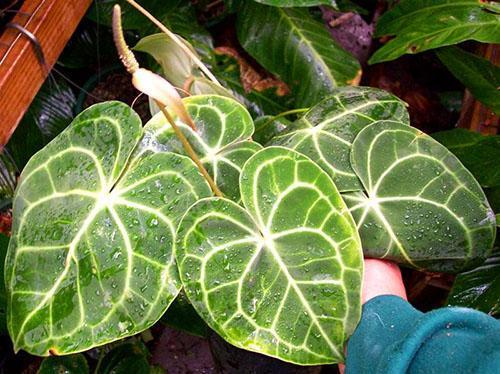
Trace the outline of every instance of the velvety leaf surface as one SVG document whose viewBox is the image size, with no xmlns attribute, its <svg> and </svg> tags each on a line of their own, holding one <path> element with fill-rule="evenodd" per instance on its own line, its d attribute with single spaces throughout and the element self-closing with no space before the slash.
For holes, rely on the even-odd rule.
<svg viewBox="0 0 500 374">
<path fill-rule="evenodd" d="M 217 185 L 228 198 L 239 201 L 238 181 L 242 166 L 249 157 L 262 148 L 259 144 L 250 140 L 254 130 L 253 122 L 247 110 L 235 100 L 225 97 L 213 95 L 200 95 L 183 99 L 187 109 L 196 126 L 196 132 L 182 122 L 177 121 L 178 126 L 185 135 L 202 162 L 214 179 Z M 144 130 L 145 134 L 137 150 L 138 154 L 169 151 L 184 154 L 182 145 L 162 113 L 159 113 L 149 121 Z"/>
<path fill-rule="evenodd" d="M 91 107 L 80 114 L 68 128 L 29 161 L 21 176 L 13 206 L 14 214 L 13 231 L 6 262 L 6 284 L 9 298 L 8 327 L 16 350 L 23 349 L 36 355 L 65 354 L 81 351 L 140 332 L 158 320 L 178 293 L 180 286 L 172 250 L 177 220 L 195 200 L 210 195 L 210 189 L 191 160 L 183 156 L 170 153 L 159 153 L 138 158 L 126 169 L 129 157 L 142 135 L 141 120 L 127 105 L 117 102 L 108 102 Z"/>
<path fill-rule="evenodd" d="M 368 197 L 361 193 L 344 196 L 357 223 L 366 256 L 393 260 L 413 267 L 445 272 L 455 272 L 483 261 L 492 249 L 495 236 L 495 217 L 477 181 L 452 153 L 429 136 L 411 127 L 391 122 L 369 125 L 359 133 L 352 146 L 351 159 L 353 168 L 365 187 Z"/>
<path fill-rule="evenodd" d="M 308 111 L 304 116 L 288 126 L 286 131 L 272 139 L 269 144 L 284 146 L 295 150 L 308 156 L 330 175 L 340 192 L 362 190 L 363 188 L 358 178 L 352 169 L 349 156 L 354 139 L 360 130 L 373 123 L 383 120 L 392 120 L 405 124 L 409 124 L 409 116 L 404 102 L 383 90 L 365 87 L 347 87 L 336 89 L 333 95 L 320 102 Z"/>
<path fill-rule="evenodd" d="M 71 356 L 61 357 L 49 357 L 44 359 L 41 364 L 37 374 L 89 374 L 89 369 L 88 364 L 85 358 L 82 354 L 76 354 Z"/>
<path fill-rule="evenodd" d="M 447 300 L 448 305 L 467 307 L 476 309 L 497 317 L 500 313 L 500 252 L 496 251 L 492 256 L 487 259 L 485 263 L 471 271 L 459 274 L 456 278 Z"/>
<path fill-rule="evenodd" d="M 412 54 L 435 48 L 459 43 L 466 40 L 474 40 L 486 43 L 500 43 L 500 8 L 491 7 L 489 1 L 467 0 L 402 0 L 392 9 L 381 16 L 377 24 L 376 36 L 395 36 L 388 43 L 374 53 L 369 62 L 373 64 L 394 59 L 404 54 Z"/>
<path fill-rule="evenodd" d="M 360 316 L 360 291 L 362 271 L 362 254 L 358 235 L 353 220 L 332 181 L 325 172 L 303 155 L 281 147 L 271 147 L 260 151 L 247 161 L 241 175 L 242 207 L 226 199 L 216 198 L 202 199 L 191 207 L 179 225 L 176 257 L 185 291 L 195 309 L 218 334 L 235 346 L 299 364 L 308 365 L 337 362 L 343 360 L 343 343 L 355 328 Z"/>
<path fill-rule="evenodd" d="M 500 136 L 485 136 L 478 133 L 462 129 L 452 129 L 454 130 L 438 132 L 433 134 L 432 137 L 448 148 L 467 168 L 474 176 L 483 187 L 496 187 L 500 186 L 500 169 L 497 162 L 500 158 Z"/>
<path fill-rule="evenodd" d="M 472 94 L 475 98 L 490 108 L 498 115 L 500 115 L 500 67 L 496 66 L 487 60 L 456 47 L 449 47 L 440 49 L 436 52 L 439 58 L 443 63 L 452 73 Z"/>
<path fill-rule="evenodd" d="M 347 85 L 354 81 L 361 72 L 360 65 L 354 57 L 336 44 L 329 34 L 325 26 L 310 15 L 307 9 L 293 8 L 282 8 L 265 6 L 250 1 L 246 3 L 238 13 L 237 28 L 238 38 L 243 48 L 265 68 L 287 83 L 295 97 L 295 107 L 307 107 L 315 104 L 329 94 L 335 87 Z"/>
</svg>

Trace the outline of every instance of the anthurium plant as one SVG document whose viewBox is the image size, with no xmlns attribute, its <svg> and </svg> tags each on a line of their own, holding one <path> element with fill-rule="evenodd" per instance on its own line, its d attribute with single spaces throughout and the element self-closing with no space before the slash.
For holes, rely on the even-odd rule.
<svg viewBox="0 0 500 374">
<path fill-rule="evenodd" d="M 211 329 L 234 346 L 300 365 L 342 363 L 345 343 L 360 321 L 363 256 L 388 259 L 413 269 L 457 273 L 478 267 L 492 252 L 496 230 L 496 218 L 478 181 L 452 152 L 433 138 L 412 126 L 405 103 L 390 93 L 370 87 L 298 87 L 300 101 L 310 106 L 300 117 L 273 132 L 262 145 L 252 139 L 256 127 L 248 109 L 227 90 L 182 98 L 166 80 L 140 68 L 121 38 L 121 28 L 117 26 L 119 51 L 137 87 L 155 100 L 157 112 L 145 126 L 132 108 L 118 101 L 99 103 L 81 112 L 68 127 L 29 160 L 20 177 L 13 203 L 13 228 L 5 265 L 6 296 L 8 305 L 7 325 L 14 347 L 39 356 L 64 355 L 85 351 L 144 331 L 160 319 L 182 291 L 192 307 Z M 268 15 L 290 20 L 281 25 L 300 33 L 300 10 L 275 9 Z M 303 6 L 329 3 L 321 1 L 258 1 L 265 4 Z M 240 37 L 246 39 L 255 26 L 242 21 Z M 357 64 L 349 64 L 344 80 L 356 78 Z M 375 58 L 391 58 L 389 46 Z M 258 54 L 251 41 L 257 41 L 258 34 L 245 45 Z M 321 65 L 334 83 L 327 63 Z M 263 6 L 251 3 L 246 12 Z M 322 46 L 307 44 L 312 51 Z M 189 58 L 198 59 L 193 49 Z"/>
</svg>

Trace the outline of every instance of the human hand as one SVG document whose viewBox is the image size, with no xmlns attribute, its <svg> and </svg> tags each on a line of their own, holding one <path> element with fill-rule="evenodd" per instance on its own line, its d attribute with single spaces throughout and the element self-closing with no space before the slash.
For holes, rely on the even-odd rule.
<svg viewBox="0 0 500 374">
<path fill-rule="evenodd" d="M 395 295 L 407 300 L 407 297 L 400 269 L 398 265 L 389 261 L 377 259 L 364 259 L 364 271 L 362 287 L 362 302 L 363 304 L 375 297 L 383 295 Z M 344 364 L 339 364 L 339 370 L 341 374 L 344 374 L 345 366 Z"/>
</svg>

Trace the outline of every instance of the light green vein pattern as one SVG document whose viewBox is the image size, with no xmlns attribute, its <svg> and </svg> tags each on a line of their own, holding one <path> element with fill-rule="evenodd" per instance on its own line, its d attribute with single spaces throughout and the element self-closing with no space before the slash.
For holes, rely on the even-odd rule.
<svg viewBox="0 0 500 374">
<path fill-rule="evenodd" d="M 495 236 L 495 217 L 478 183 L 470 173 L 450 151 L 430 137 L 416 129 L 404 125 L 392 123 L 372 124 L 361 131 L 353 144 L 351 155 L 352 166 L 363 183 L 368 196 L 361 192 L 343 195 L 357 223 L 366 256 L 391 259 L 410 266 L 435 271 L 455 272 L 483 261 L 492 249 Z"/>
<path fill-rule="evenodd" d="M 270 147 L 258 152 L 247 161 L 241 175 L 241 192 L 244 208 L 226 199 L 216 198 L 203 199 L 193 205 L 183 218 L 179 227 L 175 253 L 183 285 L 190 300 L 197 311 L 216 332 L 229 342 L 239 347 L 302 365 L 310 365 L 339 362 L 343 360 L 343 343 L 353 331 L 360 317 L 360 293 L 362 270 L 362 254 L 358 235 L 353 220 L 332 181 L 325 172 L 303 155 L 281 147 Z"/>
<path fill-rule="evenodd" d="M 331 176 L 340 192 L 363 190 L 363 188 L 350 163 L 350 154 L 352 143 L 360 130 L 373 123 L 388 120 L 409 125 L 409 116 L 404 102 L 387 92 L 382 90 L 366 87 L 342 87 L 334 90 L 334 94 L 330 96 L 313 107 L 299 119 L 287 127 L 286 132 L 273 138 L 269 144 L 282 146 L 293 149 L 309 157 Z"/>
<path fill-rule="evenodd" d="M 177 220 L 195 200 L 210 195 L 210 190 L 192 162 L 186 157 L 169 153 L 160 153 L 137 159 L 132 167 L 125 171 L 127 161 L 142 134 L 140 118 L 127 106 L 116 101 L 93 106 L 80 114 L 67 129 L 30 160 L 22 174 L 14 202 L 13 233 L 6 262 L 6 283 L 9 295 L 8 328 L 16 349 L 23 349 L 35 355 L 66 354 L 81 351 L 140 332 L 158 320 L 177 294 L 180 286 L 172 250 Z"/>
<path fill-rule="evenodd" d="M 184 103 L 196 126 L 196 132 L 186 125 L 178 120 L 177 124 L 186 137 L 224 195 L 233 200 L 239 202 L 240 198 L 238 182 L 242 166 L 249 157 L 262 148 L 259 144 L 250 140 L 254 130 L 253 120 L 247 110 L 239 103 L 233 99 L 215 95 L 199 95 L 183 99 Z M 185 153 L 181 143 L 161 112 L 150 120 L 145 127 L 145 134 L 135 154 L 147 154 L 155 152 L 170 151 L 181 154 Z"/>
</svg>

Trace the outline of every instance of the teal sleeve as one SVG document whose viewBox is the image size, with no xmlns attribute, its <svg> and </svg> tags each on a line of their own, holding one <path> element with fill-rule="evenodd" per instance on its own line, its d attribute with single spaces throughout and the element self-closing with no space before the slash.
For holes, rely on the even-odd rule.
<svg viewBox="0 0 500 374">
<path fill-rule="evenodd" d="M 361 320 L 347 346 L 346 374 L 363 374 L 440 373 L 500 373 L 500 322 L 483 313 L 465 308 L 443 308 L 425 314 L 416 310 L 407 302 L 397 296 L 379 296 L 364 304 Z"/>
</svg>

